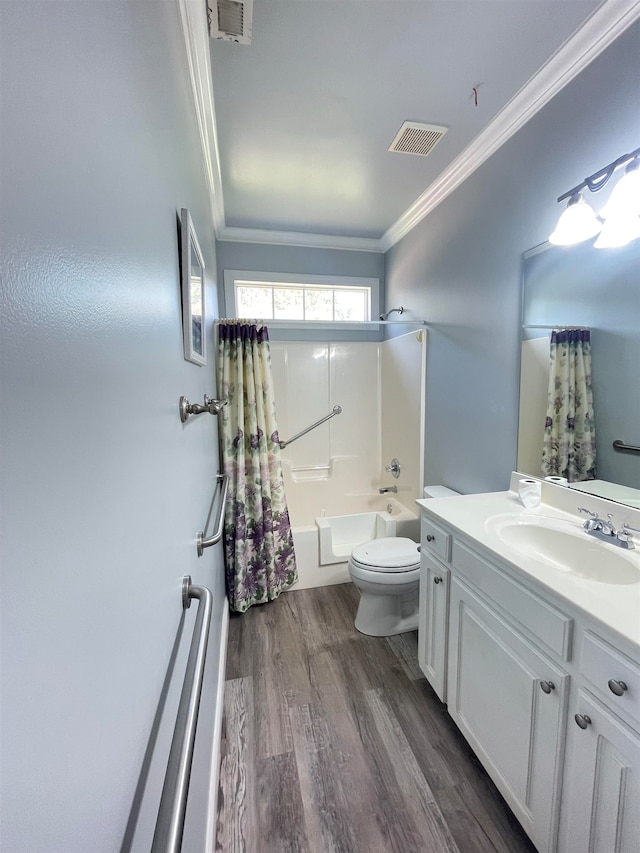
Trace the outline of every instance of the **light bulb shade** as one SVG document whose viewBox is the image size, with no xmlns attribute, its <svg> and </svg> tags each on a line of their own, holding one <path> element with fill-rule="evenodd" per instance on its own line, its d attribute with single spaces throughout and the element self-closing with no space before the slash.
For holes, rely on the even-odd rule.
<svg viewBox="0 0 640 853">
<path fill-rule="evenodd" d="M 626 245 L 635 239 L 640 238 L 640 217 L 631 215 L 623 215 L 614 217 L 612 216 L 606 219 L 598 238 L 594 244 L 594 248 L 618 248 Z"/>
<path fill-rule="evenodd" d="M 582 242 L 595 236 L 600 232 L 602 226 L 591 206 L 586 203 L 581 195 L 573 197 L 561 215 L 554 231 L 549 237 L 549 242 L 555 245 L 572 245 Z"/>
<path fill-rule="evenodd" d="M 611 195 L 601 212 L 600 216 L 604 219 L 617 218 L 624 216 L 640 216 L 640 163 L 635 160 L 632 166 L 628 168 L 613 189 Z"/>
</svg>

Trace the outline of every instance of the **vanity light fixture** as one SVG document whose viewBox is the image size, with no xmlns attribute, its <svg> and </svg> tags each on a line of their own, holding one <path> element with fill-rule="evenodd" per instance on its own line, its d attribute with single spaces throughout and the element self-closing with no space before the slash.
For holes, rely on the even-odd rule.
<svg viewBox="0 0 640 853">
<path fill-rule="evenodd" d="M 594 245 L 597 249 L 623 246 L 640 236 L 640 157 L 636 157 L 627 166 L 623 175 L 613 189 L 610 197 L 599 215 L 605 221 L 602 230 Z"/>
<path fill-rule="evenodd" d="M 582 183 L 563 194 L 556 201 L 561 202 L 569 198 L 568 206 L 561 215 L 557 225 L 548 241 L 555 245 L 573 245 L 599 235 L 594 245 L 598 248 L 621 247 L 640 236 L 640 147 L 630 153 L 622 156 L 585 179 Z M 584 199 L 581 191 L 587 189 L 591 192 L 597 192 L 607 184 L 615 171 L 626 165 L 625 174 L 615 186 L 607 203 L 598 216 Z"/>
<path fill-rule="evenodd" d="M 624 216 L 620 215 L 608 217 L 605 221 L 598 237 L 594 244 L 594 248 L 610 248 L 623 247 L 635 239 L 640 238 L 640 216 L 634 216 L 630 215 Z"/>
<path fill-rule="evenodd" d="M 549 242 L 555 245 L 563 245 L 567 246 L 576 244 L 595 236 L 600 232 L 602 225 L 593 209 L 584 199 L 579 191 L 570 197 L 567 208 L 561 214 L 555 229 L 549 237 Z"/>
</svg>

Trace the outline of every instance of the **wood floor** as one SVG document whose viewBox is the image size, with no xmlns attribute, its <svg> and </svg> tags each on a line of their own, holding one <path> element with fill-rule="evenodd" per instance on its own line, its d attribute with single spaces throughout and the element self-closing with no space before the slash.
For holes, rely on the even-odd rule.
<svg viewBox="0 0 640 853">
<path fill-rule="evenodd" d="M 271 604 L 253 607 L 244 615 L 231 617 L 225 695 L 216 850 L 231 853 L 457 853 L 535 853 L 533 847 L 419 670 L 416 633 L 387 638 L 370 638 L 356 632 L 353 623 L 359 595 L 351 583 L 287 593 Z"/>
</svg>

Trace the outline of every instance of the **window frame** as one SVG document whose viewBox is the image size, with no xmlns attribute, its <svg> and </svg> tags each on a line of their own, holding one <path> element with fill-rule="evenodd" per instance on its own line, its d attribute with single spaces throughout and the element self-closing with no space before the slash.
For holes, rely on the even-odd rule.
<svg viewBox="0 0 640 853">
<path fill-rule="evenodd" d="M 369 288 L 370 319 L 365 321 L 308 320 L 296 319 L 292 320 L 261 318 L 255 319 L 266 319 L 270 323 L 289 328 L 311 329 L 316 328 L 337 327 L 343 329 L 362 329 L 364 325 L 377 321 L 380 313 L 380 278 L 366 277 L 298 274 L 272 272 L 224 269 L 225 310 L 228 318 L 237 318 L 236 291 L 236 283 L 245 281 L 289 286 L 298 284 L 302 287 L 322 286 L 336 290 L 340 288 Z"/>
</svg>

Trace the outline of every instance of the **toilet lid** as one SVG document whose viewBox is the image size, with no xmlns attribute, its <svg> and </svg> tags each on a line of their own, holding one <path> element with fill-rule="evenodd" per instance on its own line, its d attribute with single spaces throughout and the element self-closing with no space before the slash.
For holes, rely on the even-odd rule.
<svg viewBox="0 0 640 853">
<path fill-rule="evenodd" d="M 352 558 L 360 564 L 373 571 L 405 571 L 419 564 L 419 545 L 411 539 L 400 537 L 386 537 L 373 540 L 355 547 L 352 553 Z"/>
</svg>

